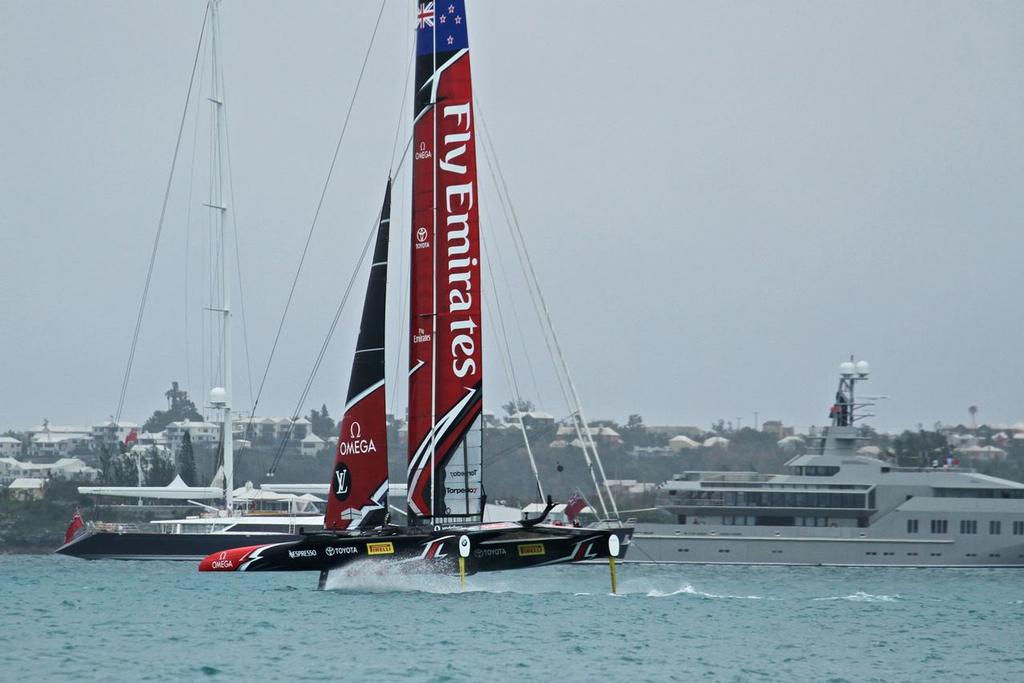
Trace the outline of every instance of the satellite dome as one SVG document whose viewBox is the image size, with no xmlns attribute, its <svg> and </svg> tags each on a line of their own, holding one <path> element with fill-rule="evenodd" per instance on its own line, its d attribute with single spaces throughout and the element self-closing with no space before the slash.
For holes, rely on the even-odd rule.
<svg viewBox="0 0 1024 683">
<path fill-rule="evenodd" d="M 222 387 L 214 387 L 209 393 L 209 399 L 212 406 L 224 406 L 227 402 L 227 397 L 226 390 Z"/>
<path fill-rule="evenodd" d="M 839 369 L 840 373 L 844 376 L 848 376 L 854 374 L 855 370 L 855 367 L 853 363 L 849 361 L 846 361 L 840 364 Z"/>
<path fill-rule="evenodd" d="M 858 374 L 862 376 L 866 376 L 870 371 L 870 366 L 867 361 L 861 360 L 856 363 L 856 370 Z"/>
</svg>

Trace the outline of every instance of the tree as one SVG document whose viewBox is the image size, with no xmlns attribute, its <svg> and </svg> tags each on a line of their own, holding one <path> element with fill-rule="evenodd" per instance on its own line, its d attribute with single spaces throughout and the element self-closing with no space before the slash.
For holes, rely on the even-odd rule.
<svg viewBox="0 0 1024 683">
<path fill-rule="evenodd" d="M 148 461 L 144 467 L 145 477 L 145 485 L 152 486 L 165 486 L 171 482 L 175 475 L 175 466 L 172 458 L 163 456 L 154 446 L 146 451 L 146 456 Z"/>
<path fill-rule="evenodd" d="M 321 410 L 312 409 L 307 419 L 310 421 L 312 433 L 321 438 L 329 440 L 337 437 L 338 431 L 338 427 L 334 420 L 331 416 L 326 405 L 322 404 Z"/>
<path fill-rule="evenodd" d="M 143 431 L 152 433 L 161 432 L 172 422 L 188 420 L 195 421 L 202 421 L 202 417 L 198 412 L 194 404 L 188 397 L 187 392 L 179 388 L 178 382 L 172 380 L 172 387 L 165 393 L 168 403 L 168 407 L 166 411 L 156 410 L 143 426 Z"/>
<path fill-rule="evenodd" d="M 534 409 L 534 405 L 530 400 L 519 399 L 518 401 L 512 399 L 502 406 L 502 407 L 510 417 L 518 413 L 523 413 L 532 412 Z"/>
<path fill-rule="evenodd" d="M 910 466 L 927 467 L 934 461 L 942 462 L 949 453 L 949 447 L 945 436 L 939 433 L 920 430 L 914 432 L 907 430 L 893 441 L 893 449 L 899 465 Z"/>
<path fill-rule="evenodd" d="M 972 423 L 972 428 L 977 428 L 976 420 L 976 416 L 978 412 L 978 409 L 976 405 L 972 405 L 968 407 L 968 411 L 971 417 Z"/>
<path fill-rule="evenodd" d="M 183 434 L 182 442 L 177 454 L 177 472 L 185 483 L 190 486 L 194 486 L 196 482 L 196 465 L 190 433 L 187 429 Z"/>
<path fill-rule="evenodd" d="M 100 461 L 103 472 L 103 480 L 107 485 L 118 486 L 135 486 L 139 484 L 138 471 L 138 455 L 131 453 L 111 452 L 105 448 L 100 457 Z"/>
</svg>

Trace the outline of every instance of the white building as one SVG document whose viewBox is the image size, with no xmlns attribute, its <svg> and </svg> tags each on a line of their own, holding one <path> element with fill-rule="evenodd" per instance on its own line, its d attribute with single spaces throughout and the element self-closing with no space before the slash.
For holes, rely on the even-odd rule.
<svg viewBox="0 0 1024 683">
<path fill-rule="evenodd" d="M 312 433 L 311 422 L 305 418 L 294 419 L 285 417 L 240 417 L 233 420 L 233 434 L 246 439 L 251 442 L 274 443 L 279 442 L 287 437 L 290 442 L 300 442 Z"/>
<path fill-rule="evenodd" d="M 21 441 L 13 437 L 5 436 L 0 436 L 0 457 L 15 457 L 21 454 L 22 445 Z"/>
<path fill-rule="evenodd" d="M 8 457 L 0 458 L 0 481 L 9 482 L 19 478 L 60 479 L 82 481 L 95 481 L 99 479 L 101 473 L 98 469 L 88 466 L 81 460 L 77 458 L 61 458 L 52 463 L 42 463 L 24 462 Z"/>
<path fill-rule="evenodd" d="M 637 480 L 627 479 L 607 479 L 607 486 L 615 493 L 620 494 L 641 494 L 653 491 L 657 488 L 657 484 L 648 482 L 641 482 Z"/>
<path fill-rule="evenodd" d="M 685 435 L 680 434 L 669 439 L 669 447 L 675 452 L 679 452 L 683 450 L 693 449 L 699 447 L 700 443 Z"/>
<path fill-rule="evenodd" d="M 24 500 L 37 499 L 42 497 L 45 480 L 38 478 L 17 478 L 8 487 L 8 495 L 13 498 Z"/>
<path fill-rule="evenodd" d="M 972 459 L 980 461 L 988 461 L 1005 460 L 1007 454 L 1004 450 L 994 446 L 974 446 L 961 447 L 957 449 L 957 453 Z"/>
<path fill-rule="evenodd" d="M 35 433 L 31 436 L 29 448 L 29 455 L 33 457 L 56 457 L 67 456 L 73 451 L 83 449 L 91 449 L 93 441 L 90 432 L 57 432 L 48 430 Z"/>
<path fill-rule="evenodd" d="M 112 420 L 95 424 L 91 428 L 91 433 L 93 440 L 99 444 L 110 444 L 123 443 L 125 439 L 133 430 L 138 431 L 139 425 L 133 422 L 116 422 Z"/>
<path fill-rule="evenodd" d="M 677 452 L 670 447 L 652 446 L 647 447 L 643 446 L 637 446 L 629 453 L 632 455 L 638 457 L 665 457 L 675 455 Z"/>
<path fill-rule="evenodd" d="M 782 438 L 777 441 L 777 446 L 781 449 L 788 451 L 793 451 L 804 446 L 805 442 L 801 437 L 793 435 L 791 436 L 787 436 Z"/>
<path fill-rule="evenodd" d="M 181 445 L 185 432 L 189 432 L 193 445 L 215 445 L 220 441 L 221 423 L 185 420 L 172 422 L 168 424 L 163 433 L 165 441 L 165 445 L 173 451 L 177 451 Z"/>
<path fill-rule="evenodd" d="M 528 411 L 516 413 L 506 418 L 506 423 L 517 428 L 521 418 L 523 425 L 527 428 L 542 427 L 554 425 L 556 419 L 551 415 L 541 411 Z"/>
<path fill-rule="evenodd" d="M 589 434 L 597 445 L 613 445 L 622 443 L 621 435 L 611 427 L 603 426 L 589 426 L 580 429 L 580 433 Z M 563 447 L 567 445 L 574 447 L 582 447 L 575 443 L 579 440 L 577 434 L 577 427 L 571 423 L 562 423 L 556 431 L 555 441 L 551 442 L 550 447 Z"/>
<path fill-rule="evenodd" d="M 301 440 L 300 445 L 301 450 L 304 455 L 317 455 L 324 447 L 327 442 L 314 434 L 311 433 Z"/>
</svg>

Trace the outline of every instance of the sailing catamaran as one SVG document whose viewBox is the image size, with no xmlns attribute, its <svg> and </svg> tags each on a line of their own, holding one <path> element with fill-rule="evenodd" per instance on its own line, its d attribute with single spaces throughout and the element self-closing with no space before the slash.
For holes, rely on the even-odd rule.
<svg viewBox="0 0 1024 683">
<path fill-rule="evenodd" d="M 543 523 L 552 501 L 539 517 L 515 522 L 483 523 L 482 438 L 483 377 L 480 243 L 473 102 L 464 0 L 452 0 L 443 9 L 427 2 L 418 5 L 414 108 L 409 336 L 408 527 L 389 525 L 385 408 L 385 314 L 391 186 L 389 179 L 380 216 L 345 411 L 340 430 L 323 531 L 305 534 L 299 541 L 241 547 L 208 555 L 200 564 L 200 571 L 320 570 L 322 585 L 328 571 L 359 559 L 388 560 L 411 570 L 478 572 L 611 558 L 622 555 L 633 530 L 615 521 L 584 528 Z"/>
</svg>

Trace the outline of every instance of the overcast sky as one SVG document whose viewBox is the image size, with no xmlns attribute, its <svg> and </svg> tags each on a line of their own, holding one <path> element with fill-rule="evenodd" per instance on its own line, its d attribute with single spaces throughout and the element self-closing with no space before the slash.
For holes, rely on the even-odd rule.
<svg viewBox="0 0 1024 683">
<path fill-rule="evenodd" d="M 866 392 L 888 395 L 873 423 L 887 429 L 969 420 L 966 407 L 977 404 L 981 421 L 1023 421 L 1024 237 L 1024 4 L 1015 2 L 475 2 L 467 9 L 475 90 L 589 417 L 624 418 L 640 412 L 648 423 L 708 425 L 716 419 L 779 419 L 802 426 L 824 423 L 840 361 L 853 353 L 875 369 Z M 204 2 L 7 2 L 0 11 L 0 429 L 99 421 L 114 413 L 204 10 Z M 378 2 L 225 2 L 222 7 L 224 74 L 252 374 L 259 380 L 380 6 Z M 259 412 L 291 413 L 379 205 L 399 119 L 407 136 L 411 106 L 402 104 L 414 3 L 389 1 Z M 202 306 L 210 304 L 205 279 L 208 104 L 190 110 L 124 417 L 140 422 L 162 403 L 162 392 L 176 379 L 198 399 L 207 393 Z M 521 320 L 523 343 L 513 341 L 513 360 L 523 393 L 560 418 L 565 413 L 512 251 L 481 150 L 481 221 L 507 324 Z M 342 406 L 365 279 L 363 273 L 304 410 L 324 402 L 337 412 Z M 397 188 L 391 282 L 398 285 L 407 256 L 408 181 Z M 493 325 L 485 330 L 489 410 L 509 398 Z M 235 363 L 236 406 L 244 409 L 250 395 L 240 330 Z M 405 341 L 392 323 L 392 357 Z M 392 401 L 405 410 L 402 389 Z M 392 295 L 392 319 L 402 301 Z"/>
</svg>

